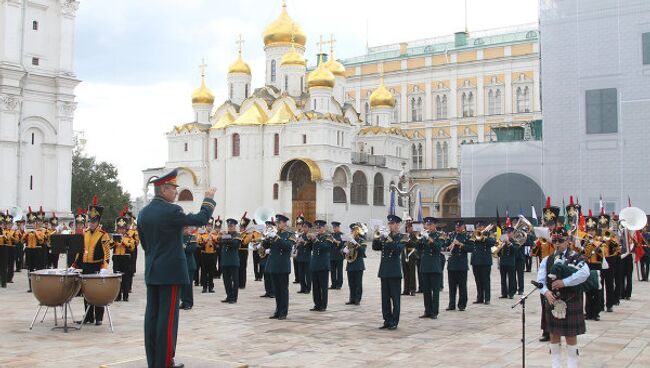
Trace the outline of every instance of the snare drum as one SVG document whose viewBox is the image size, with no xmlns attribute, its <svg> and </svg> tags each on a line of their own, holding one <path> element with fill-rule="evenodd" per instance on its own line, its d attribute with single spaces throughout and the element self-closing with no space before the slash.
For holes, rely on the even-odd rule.
<svg viewBox="0 0 650 368">
<path fill-rule="evenodd" d="M 29 274 L 31 282 L 33 294 L 41 305 L 49 307 L 61 306 L 70 301 L 79 291 L 81 287 L 81 280 L 78 273 L 72 272 L 68 272 L 65 270 L 44 269 L 42 270 L 34 271 Z"/>
<path fill-rule="evenodd" d="M 90 304 L 96 306 L 108 306 L 115 300 L 120 290 L 122 275 L 121 273 L 110 273 L 106 274 L 81 274 L 81 287 L 85 300 Z"/>
</svg>

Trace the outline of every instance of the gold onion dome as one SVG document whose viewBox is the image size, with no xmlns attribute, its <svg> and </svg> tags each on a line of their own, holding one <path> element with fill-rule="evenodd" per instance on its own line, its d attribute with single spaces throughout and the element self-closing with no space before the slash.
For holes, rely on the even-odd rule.
<svg viewBox="0 0 650 368">
<path fill-rule="evenodd" d="M 249 65 L 244 61 L 242 57 L 241 52 L 239 52 L 239 55 L 237 60 L 229 66 L 228 71 L 229 74 L 236 73 L 251 75 L 251 70 Z"/>
<path fill-rule="evenodd" d="M 322 61 L 307 77 L 307 83 L 309 88 L 316 87 L 326 87 L 333 88 L 335 83 L 335 77 L 329 69 L 325 65 Z"/>
<path fill-rule="evenodd" d="M 393 108 L 395 104 L 395 99 L 391 92 L 386 89 L 383 82 L 383 76 L 380 82 L 380 86 L 375 90 L 371 93 L 369 103 L 371 108 Z"/>
<path fill-rule="evenodd" d="M 281 59 L 281 65 L 287 65 L 306 66 L 306 63 L 304 58 L 297 52 L 296 52 L 295 48 L 292 48 L 292 50 L 286 53 Z"/>
<path fill-rule="evenodd" d="M 213 104 L 215 99 L 214 95 L 210 89 L 206 87 L 204 80 L 204 75 L 201 78 L 201 86 L 193 92 L 192 97 L 192 104 Z"/>
<path fill-rule="evenodd" d="M 292 35 L 294 43 L 304 47 L 306 43 L 306 36 L 302 29 L 293 20 L 288 14 L 286 8 L 286 3 L 283 3 L 281 14 L 278 18 L 266 27 L 262 34 L 265 46 L 268 46 L 276 44 L 292 44 Z"/>
<path fill-rule="evenodd" d="M 334 59 L 333 54 L 332 54 L 331 58 L 325 63 L 326 67 L 332 72 L 332 74 L 338 77 L 339 76 L 345 77 L 346 68 L 339 62 Z"/>
</svg>

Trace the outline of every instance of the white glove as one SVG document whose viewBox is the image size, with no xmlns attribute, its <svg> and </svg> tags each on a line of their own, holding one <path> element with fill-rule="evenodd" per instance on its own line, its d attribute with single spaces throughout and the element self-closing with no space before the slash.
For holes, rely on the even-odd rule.
<svg viewBox="0 0 650 368">
<path fill-rule="evenodd" d="M 350 252 L 348 248 L 346 246 L 344 249 L 343 247 L 343 252 L 344 254 L 348 254 Z"/>
<path fill-rule="evenodd" d="M 101 269 L 99 273 L 101 275 L 106 275 L 110 273 L 108 269 Z"/>
<path fill-rule="evenodd" d="M 258 243 L 259 244 L 257 244 L 253 247 L 256 247 L 254 248 L 258 250 L 262 248 L 262 245 Z"/>
<path fill-rule="evenodd" d="M 355 239 L 351 239 L 350 242 L 355 245 L 358 245 L 358 243 Z"/>
<path fill-rule="evenodd" d="M 388 237 L 390 234 L 388 230 L 384 230 L 381 232 L 381 236 L 384 237 Z"/>
<path fill-rule="evenodd" d="M 268 233 L 268 237 L 273 238 L 277 237 L 277 232 L 275 231 L 271 231 Z"/>
<path fill-rule="evenodd" d="M 270 249 L 266 249 L 265 252 L 265 254 L 268 254 L 266 255 L 270 254 Z"/>
</svg>

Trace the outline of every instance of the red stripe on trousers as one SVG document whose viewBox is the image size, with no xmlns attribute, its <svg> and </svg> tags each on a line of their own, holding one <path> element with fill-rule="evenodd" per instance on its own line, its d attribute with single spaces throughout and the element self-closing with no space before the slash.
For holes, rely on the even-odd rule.
<svg viewBox="0 0 650 368">
<path fill-rule="evenodd" d="M 170 368 L 172 364 L 173 354 L 173 330 L 175 313 L 177 292 L 178 288 L 178 285 L 172 285 L 171 290 L 171 299 L 168 319 L 167 340 L 166 362 L 165 366 Z"/>
</svg>

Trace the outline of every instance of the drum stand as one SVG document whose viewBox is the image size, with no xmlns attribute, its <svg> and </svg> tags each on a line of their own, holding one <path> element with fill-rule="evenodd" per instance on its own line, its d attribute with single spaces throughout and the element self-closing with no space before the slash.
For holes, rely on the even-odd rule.
<svg viewBox="0 0 650 368">
<path fill-rule="evenodd" d="M 107 314 L 111 331 L 111 332 L 115 332 L 114 331 L 110 310 L 110 306 L 106 305 L 108 306 L 103 306 L 104 307 Z M 79 331 L 83 325 L 83 323 L 86 319 L 88 312 L 89 314 L 90 309 L 97 306 L 88 304 L 88 306 L 84 314 L 84 316 L 82 320 L 82 324 L 78 327 Z M 98 306 L 100 307 L 102 307 L 102 306 Z"/>
<path fill-rule="evenodd" d="M 64 323 L 63 326 L 58 326 L 57 307 L 53 307 L 54 311 L 54 318 L 55 326 L 51 329 L 63 329 L 66 334 L 70 328 L 79 330 L 81 328 L 73 326 L 68 326 L 67 320 L 68 310 L 69 310 L 73 321 L 74 317 L 72 310 L 68 302 L 61 306 L 63 314 L 63 319 Z M 39 305 L 39 307 L 30 325 L 29 329 L 32 330 L 35 322 L 42 309 L 43 305 Z M 49 307 L 46 306 L 45 311 L 39 323 L 43 323 L 46 317 Z"/>
</svg>

